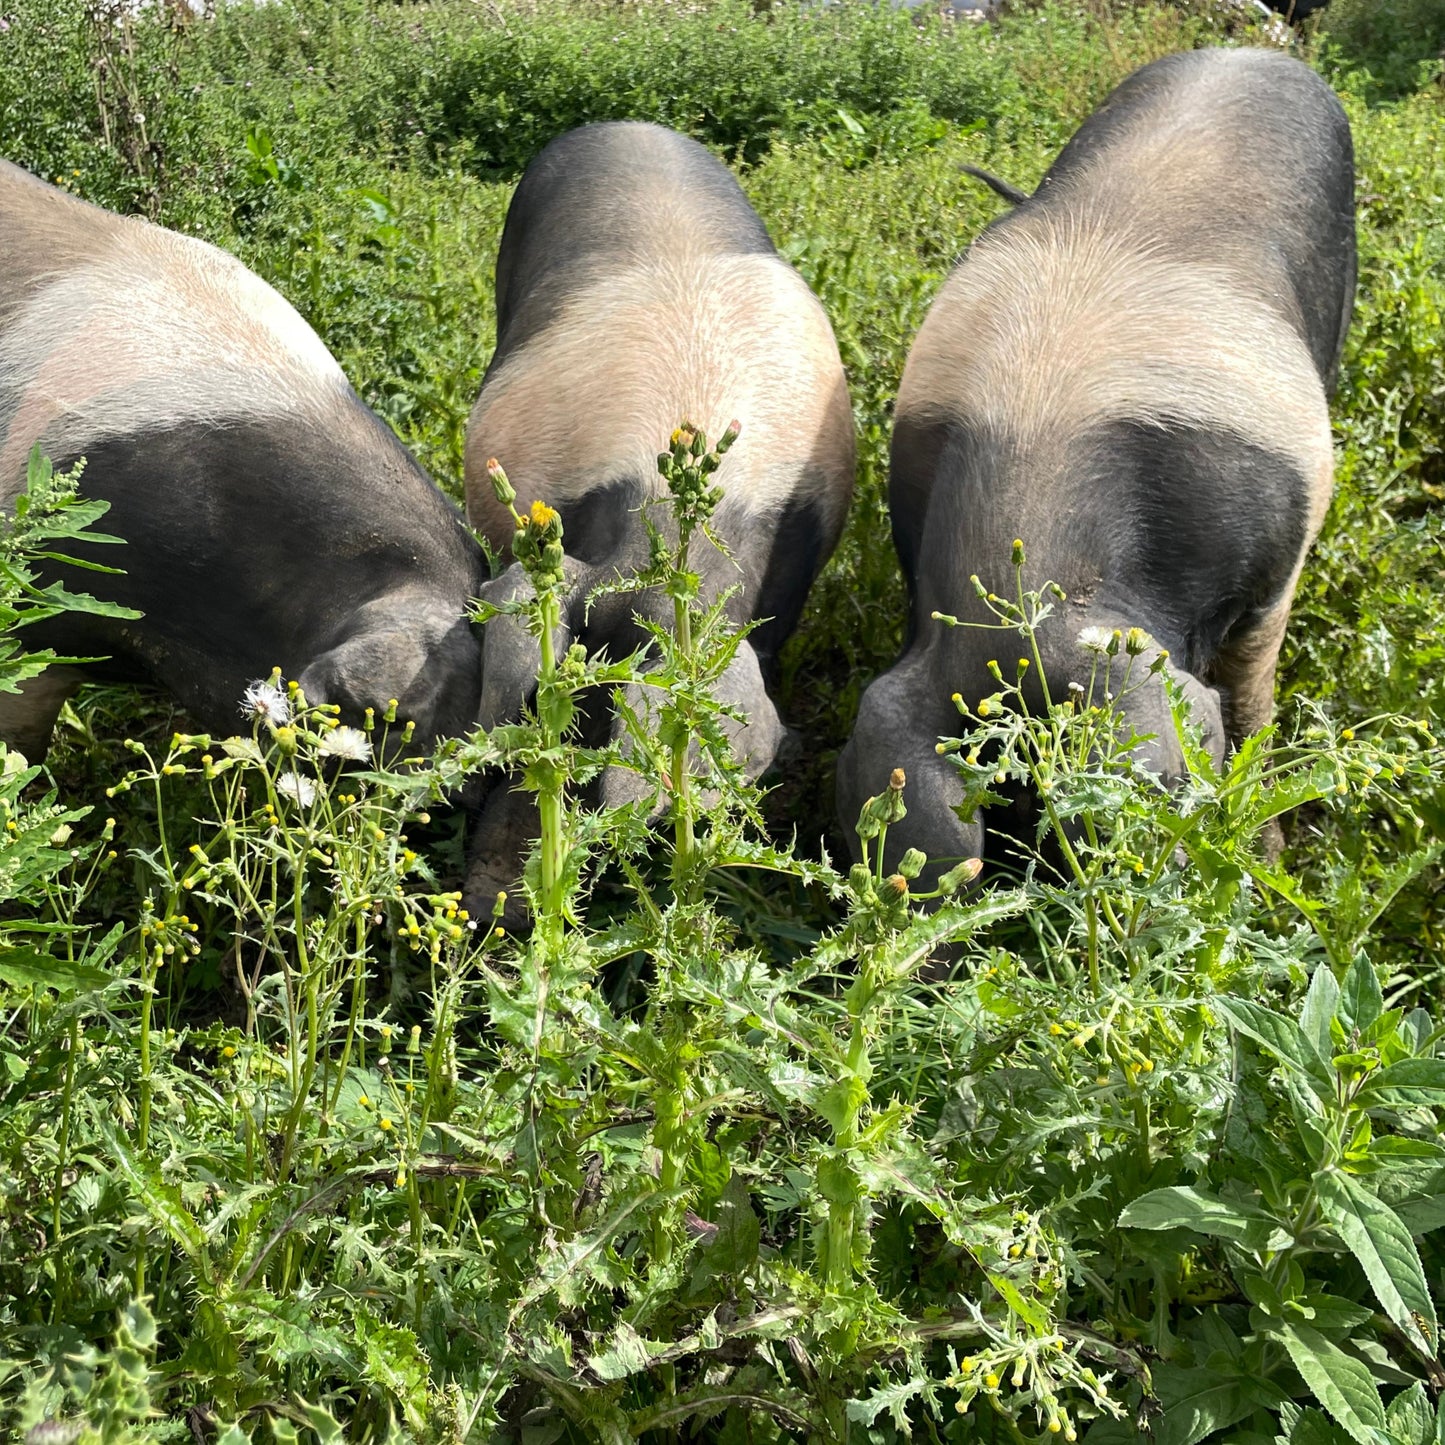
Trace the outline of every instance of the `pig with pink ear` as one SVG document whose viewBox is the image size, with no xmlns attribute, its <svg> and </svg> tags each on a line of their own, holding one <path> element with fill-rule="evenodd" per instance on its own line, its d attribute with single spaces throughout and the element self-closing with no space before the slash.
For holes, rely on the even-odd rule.
<svg viewBox="0 0 1445 1445">
<path fill-rule="evenodd" d="M 988 663 L 998 658 L 1012 677 L 1017 636 L 933 620 L 936 612 L 987 625 L 996 620 L 970 581 L 1011 598 L 1014 538 L 1027 554 L 1026 586 L 1054 580 L 1068 596 L 1037 634 L 1043 668 L 1027 672 L 1031 709 L 1089 680 L 1099 645 L 1137 625 L 1147 633 L 1134 675 L 1158 670 L 1121 700 L 1122 726 L 1142 737 L 1142 763 L 1167 782 L 1185 766 L 1162 678 L 1173 675 L 1215 758 L 1271 717 L 1275 667 L 1297 579 L 1332 495 L 1332 449 L 1328 404 L 1351 311 L 1356 271 L 1352 144 L 1345 112 L 1327 85 L 1303 64 L 1274 51 L 1221 49 L 1167 56 L 1129 76 L 1079 129 L 1037 188 L 975 241 L 941 288 L 906 361 L 895 413 L 890 490 L 893 535 L 912 598 L 905 655 L 864 693 L 855 732 L 838 765 L 838 805 L 849 836 L 864 800 L 883 791 L 895 766 L 908 774 L 907 818 L 887 832 L 888 863 L 917 846 L 943 865 L 984 851 L 984 819 L 960 819 L 961 780 L 936 743 L 962 728 L 951 694 L 973 703 L 997 691 Z"/>
<path fill-rule="evenodd" d="M 838 541 L 854 483 L 855 437 L 845 376 L 827 317 L 801 277 L 779 257 L 765 228 L 728 169 L 698 143 L 654 124 L 619 122 L 585 126 L 553 140 L 527 168 L 508 211 L 497 264 L 497 345 L 469 424 L 466 452 L 467 507 L 472 524 L 504 555 L 514 534 L 512 513 L 496 501 L 486 463 L 500 460 L 524 510 L 538 499 L 562 513 L 570 571 L 563 639 L 621 659 L 648 641 L 638 617 L 671 627 L 672 599 L 653 591 L 588 597 L 603 584 L 647 566 L 650 548 L 642 509 L 667 494 L 656 460 L 679 423 L 687 419 L 715 441 L 735 418 L 741 433 L 714 477 L 724 494 L 712 522 L 728 553 L 697 538 L 689 555 L 707 601 L 734 589 L 727 606 L 736 625 L 756 624 L 718 687 L 719 700 L 738 711 L 734 748 L 750 776 L 764 772 L 776 755 L 784 729 L 766 687 L 779 649 L 798 622 L 809 588 Z M 514 887 L 536 820 L 531 798 L 500 778 L 483 803 L 475 833 L 468 899 L 482 905 L 498 889 Z M 537 648 L 517 620 L 499 616 L 485 629 L 482 722 L 515 719 L 534 694 Z M 601 802 L 611 805 L 641 797 L 645 783 L 623 766 L 601 780 Z M 620 736 L 620 723 L 599 700 L 586 710 L 593 743 Z M 484 594 L 494 601 L 518 596 L 528 585 L 515 563 Z M 670 536 L 666 505 L 647 508 L 650 519 Z M 646 708 L 646 688 L 628 701 Z"/>
<path fill-rule="evenodd" d="M 83 492 L 110 502 L 103 526 L 127 544 L 89 553 L 124 575 L 87 574 L 74 585 L 142 612 L 133 622 L 71 613 L 27 629 L 28 644 L 106 660 L 79 668 L 52 668 L 16 695 L 0 694 L 0 737 L 33 759 L 42 758 L 65 697 L 87 679 L 151 682 L 167 690 L 209 731 L 234 732 L 247 685 L 279 666 L 313 701 L 335 703 L 354 718 L 395 698 L 424 741 L 465 731 L 476 718 L 481 684 L 480 645 L 466 614 L 486 575 L 485 559 L 454 506 L 436 489 L 385 424 L 362 403 L 316 334 L 277 293 L 232 257 L 202 241 L 96 208 L 0 161 L 0 508 L 25 486 L 27 456 L 36 445 L 61 469 L 84 457 Z"/>
</svg>

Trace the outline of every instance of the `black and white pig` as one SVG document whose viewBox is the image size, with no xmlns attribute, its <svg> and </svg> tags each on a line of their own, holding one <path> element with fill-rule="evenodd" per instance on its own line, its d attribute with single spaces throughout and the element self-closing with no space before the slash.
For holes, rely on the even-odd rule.
<svg viewBox="0 0 1445 1445">
<path fill-rule="evenodd" d="M 101 527 L 127 543 L 92 553 L 124 576 L 85 575 L 88 590 L 141 611 L 140 620 L 122 621 L 72 614 L 30 629 L 27 640 L 65 654 L 108 658 L 84 669 L 52 668 L 17 696 L 0 695 L 0 736 L 33 759 L 43 756 L 61 703 L 86 678 L 154 682 L 169 692 L 209 730 L 235 731 L 244 687 L 278 665 L 316 701 L 334 702 L 351 715 L 395 697 L 422 739 L 463 732 L 476 720 L 480 691 L 480 646 L 464 613 L 487 576 L 483 555 L 454 506 L 436 489 L 387 427 L 361 402 L 316 334 L 276 292 L 225 252 L 192 238 L 96 208 L 0 161 L 0 507 L 23 487 L 28 454 L 36 443 L 61 468 L 84 456 L 83 492 L 111 503 Z"/>
<path fill-rule="evenodd" d="M 1332 450 L 1327 408 L 1352 304 L 1356 273 L 1351 133 L 1339 101 L 1305 65 L 1276 52 L 1216 49 L 1169 56 L 1144 67 L 1119 86 L 1065 147 L 1034 194 L 986 229 L 946 280 L 909 354 L 897 401 L 889 493 L 894 539 L 911 591 L 910 635 L 902 659 L 868 688 L 837 775 L 840 818 L 851 839 L 860 807 L 900 765 L 906 770 L 908 819 L 888 832 L 889 858 L 914 845 L 940 860 L 981 856 L 983 824 L 959 820 L 960 780 L 935 743 L 961 729 L 951 693 L 973 702 L 996 691 L 986 663 L 1013 664 L 1000 634 L 931 621 L 934 610 L 972 622 L 993 621 L 969 585 L 973 573 L 995 592 L 1012 597 L 1011 539 L 1025 541 L 1028 586 L 1056 580 L 1069 599 L 1038 634 L 1051 696 L 1088 681 L 1090 658 L 1077 641 L 1082 629 L 1143 627 L 1154 640 L 1137 672 L 1164 650 L 1215 756 L 1270 719 L 1275 668 L 1297 579 L 1332 494 Z M 1153 739 L 1140 750 L 1146 766 L 1166 780 L 1180 775 L 1184 759 L 1158 677 L 1123 701 L 1124 724 Z"/>
<path fill-rule="evenodd" d="M 735 417 L 742 431 L 714 478 L 725 493 L 713 521 L 732 558 L 698 538 L 690 555 L 709 599 L 737 585 L 729 607 L 737 625 L 757 622 L 718 691 L 748 719 L 734 730 L 734 747 L 750 776 L 764 771 L 776 754 L 784 730 L 764 684 L 777 650 L 796 626 L 809 588 L 840 536 L 853 484 L 855 441 L 850 401 L 837 346 L 822 307 L 797 272 L 779 257 L 763 224 L 727 168 L 698 143 L 654 124 L 619 122 L 583 126 L 552 141 L 530 164 L 511 202 L 496 264 L 497 346 L 468 426 L 466 467 L 468 517 L 495 549 L 506 552 L 513 534 L 512 516 L 495 498 L 485 465 L 493 456 L 503 464 L 524 508 L 537 499 L 561 511 L 572 574 L 564 630 L 590 648 L 624 658 L 646 640 L 634 612 L 671 627 L 672 603 L 663 596 L 629 593 L 585 603 L 593 588 L 648 562 L 642 506 L 667 494 L 656 464 L 675 426 L 687 419 L 715 441 Z M 485 801 L 476 833 L 470 899 L 510 885 L 535 824 L 531 800 L 503 783 Z M 500 617 L 488 625 L 484 648 L 483 722 L 513 718 L 535 689 L 537 650 L 516 622 Z M 604 804 L 640 796 L 641 780 L 616 767 L 602 780 Z M 526 585 L 515 563 L 489 594 L 510 596 Z M 651 515 L 665 529 L 665 507 Z"/>
</svg>

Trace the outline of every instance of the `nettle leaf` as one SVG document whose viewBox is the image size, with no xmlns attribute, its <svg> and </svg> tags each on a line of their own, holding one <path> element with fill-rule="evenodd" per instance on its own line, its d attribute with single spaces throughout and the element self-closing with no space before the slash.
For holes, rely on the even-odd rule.
<svg viewBox="0 0 1445 1445">
<path fill-rule="evenodd" d="M 1439 1327 L 1419 1256 L 1407 1227 L 1388 1205 L 1350 1176 L 1333 1167 L 1316 1174 L 1314 1184 L 1324 1214 L 1357 1259 L 1384 1311 L 1427 1360 L 1435 1358 Z"/>
<path fill-rule="evenodd" d="M 1358 1095 L 1358 1102 L 1365 1108 L 1388 1106 L 1403 1107 L 1445 1107 L 1445 1058 L 1408 1058 L 1387 1066 L 1367 1078 Z"/>
<path fill-rule="evenodd" d="M 1263 1248 L 1283 1231 L 1281 1225 L 1261 1207 L 1233 1200 L 1226 1200 L 1192 1187 L 1175 1186 L 1152 1191 L 1135 1200 L 1124 1209 L 1117 1222 L 1122 1227 L 1158 1230 L 1183 1227 L 1198 1233 L 1226 1239 L 1254 1248 Z M 1271 1243 L 1269 1247 L 1280 1248 L 1290 1241 L 1286 1233 L 1283 1243 Z"/>
<path fill-rule="evenodd" d="M 1384 1445 L 1385 1412 L 1373 1379 L 1367 1366 L 1343 1352 L 1318 1331 L 1306 1325 L 1288 1324 L 1277 1335 L 1307 1386 L 1334 1420 L 1360 1445 Z"/>
<path fill-rule="evenodd" d="M 1221 997 L 1212 1001 L 1212 1006 L 1226 1018 L 1235 1030 L 1253 1039 L 1270 1056 L 1307 1080 L 1316 1093 L 1327 1097 L 1333 1090 L 1332 1072 L 1309 1038 L 1294 1021 L 1249 1000 Z"/>
</svg>

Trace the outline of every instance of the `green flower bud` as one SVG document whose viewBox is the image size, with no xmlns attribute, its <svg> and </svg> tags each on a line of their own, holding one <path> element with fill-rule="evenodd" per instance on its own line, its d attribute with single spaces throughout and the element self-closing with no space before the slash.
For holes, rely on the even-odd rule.
<svg viewBox="0 0 1445 1445">
<path fill-rule="evenodd" d="M 492 483 L 494 492 L 500 504 L 510 508 L 515 501 L 516 495 L 500 463 L 494 458 L 489 458 L 486 464 L 487 473 Z"/>
<path fill-rule="evenodd" d="M 938 886 L 939 892 L 944 896 L 950 896 L 967 884 L 973 882 L 980 874 L 983 862 L 978 857 L 963 861 L 947 872 L 939 879 Z"/>
</svg>

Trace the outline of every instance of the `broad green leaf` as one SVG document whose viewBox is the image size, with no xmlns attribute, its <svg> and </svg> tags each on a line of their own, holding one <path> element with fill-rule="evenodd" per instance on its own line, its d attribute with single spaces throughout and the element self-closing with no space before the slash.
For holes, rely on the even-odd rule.
<svg viewBox="0 0 1445 1445">
<path fill-rule="evenodd" d="M 1121 1227 L 1157 1230 L 1184 1227 L 1200 1233 L 1260 1247 L 1280 1226 L 1266 1211 L 1254 1205 L 1222 1199 L 1195 1188 L 1175 1186 L 1152 1191 L 1131 1202 L 1120 1215 L 1118 1222 Z"/>
<path fill-rule="evenodd" d="M 252 1436 L 238 1424 L 233 1422 L 225 1425 L 217 1436 L 215 1445 L 251 1445 Z"/>
<path fill-rule="evenodd" d="M 1340 996 L 1340 990 L 1329 962 L 1322 962 L 1316 967 L 1302 1006 L 1299 1021 L 1299 1028 L 1313 1043 L 1320 1056 L 1328 1057 L 1331 1051 L 1330 1025 L 1337 1012 Z"/>
<path fill-rule="evenodd" d="M 1297 1316 L 1315 1328 L 1325 1332 L 1348 1332 L 1372 1318 L 1375 1313 L 1374 1309 L 1336 1295 L 1325 1293 L 1314 1293 L 1294 1297 L 1283 1306 L 1285 1313 Z"/>
<path fill-rule="evenodd" d="M 1426 1359 L 1433 1359 L 1438 1346 L 1438 1324 L 1420 1260 L 1409 1231 L 1391 1208 L 1352 1177 L 1333 1167 L 1316 1174 L 1314 1183 L 1323 1213 L 1357 1259 L 1384 1311 Z"/>
<path fill-rule="evenodd" d="M 1316 1050 L 1312 1042 L 1295 1022 L 1249 1000 L 1221 997 L 1212 1001 L 1212 1006 L 1223 1015 L 1237 1031 L 1251 1038 L 1272 1057 L 1304 1077 L 1318 1095 L 1327 1096 L 1333 1092 L 1333 1076 L 1322 1056 Z"/>
<path fill-rule="evenodd" d="M 1405 1201 L 1395 1206 L 1395 1212 L 1413 1236 L 1420 1236 L 1445 1227 L 1445 1194 L 1438 1193 Z"/>
<path fill-rule="evenodd" d="M 1445 1107 L 1445 1058 L 1408 1058 L 1387 1066 L 1367 1078 L 1358 1095 L 1359 1104 L 1367 1108 L 1386 1106 L 1407 1107 Z"/>
<path fill-rule="evenodd" d="M 1384 1007 L 1383 995 L 1374 968 L 1362 952 L 1356 956 L 1344 978 L 1339 1007 L 1339 1016 L 1346 1029 L 1363 1030 L 1378 1018 Z"/>
<path fill-rule="evenodd" d="M 111 974 L 29 948 L 13 947 L 0 950 L 0 981 L 13 987 L 52 990 L 63 995 L 100 989 L 114 981 Z"/>
<path fill-rule="evenodd" d="M 1403 1445 L 1430 1445 L 1435 1432 L 1435 1412 L 1431 1409 L 1423 1383 L 1417 1381 L 1413 1386 L 1397 1395 L 1387 1407 L 1387 1425 L 1391 1435 Z"/>
<path fill-rule="evenodd" d="M 1165 1408 L 1154 1428 L 1155 1445 L 1194 1445 L 1209 1435 L 1234 1423 L 1250 1413 L 1255 1405 L 1240 1376 L 1222 1373 L 1205 1368 L 1187 1369 L 1161 1365 L 1153 1374 L 1155 1389 Z"/>
<path fill-rule="evenodd" d="M 1347 1445 L 1350 1437 L 1321 1412 L 1312 1408 L 1301 1411 L 1290 1431 L 1288 1438 L 1289 1445 Z"/>
<path fill-rule="evenodd" d="M 1388 1135 L 1370 1140 L 1368 1151 L 1371 1160 L 1385 1170 L 1395 1165 L 1415 1172 L 1423 1160 L 1439 1166 L 1445 1166 L 1445 1146 L 1431 1141 L 1396 1135 Z"/>
<path fill-rule="evenodd" d="M 1278 1336 L 1306 1385 L 1329 1414 L 1360 1445 L 1386 1445 L 1384 1409 L 1368 1367 L 1343 1352 L 1318 1331 L 1308 1326 L 1288 1324 L 1279 1331 Z"/>
</svg>

